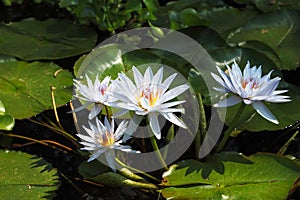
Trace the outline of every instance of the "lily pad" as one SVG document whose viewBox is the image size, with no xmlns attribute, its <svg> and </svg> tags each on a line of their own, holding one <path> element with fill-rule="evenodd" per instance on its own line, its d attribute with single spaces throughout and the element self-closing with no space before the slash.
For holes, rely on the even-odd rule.
<svg viewBox="0 0 300 200">
<path fill-rule="evenodd" d="M 189 199 L 240 199 L 286 199 L 294 183 L 300 175 L 300 166 L 293 161 L 287 158 L 271 154 L 256 154 L 248 157 L 234 152 L 221 152 L 223 153 L 213 155 L 203 162 L 192 160 L 181 161 L 177 164 L 170 167 L 169 171 L 165 172 L 163 176 L 164 180 L 162 185 L 166 187 L 162 191 L 163 196 L 166 198 L 190 200 Z"/>
<path fill-rule="evenodd" d="M 5 114 L 5 108 L 1 100 L 0 101 L 0 130 L 12 130 L 12 129 L 14 126 L 15 122 L 14 118 L 10 115 Z"/>
<path fill-rule="evenodd" d="M 55 191 L 59 185 L 57 170 L 53 168 L 44 160 L 35 156 L 26 153 L 11 151 L 0 150 L 0 155 L 0 199 L 24 199 L 28 200 L 41 199 L 49 199 L 55 197 Z"/>
<path fill-rule="evenodd" d="M 52 108 L 52 103 L 50 91 L 50 86 L 57 88 L 54 90 L 56 105 L 59 106 L 65 104 L 72 98 L 72 92 L 73 76 L 69 71 L 61 69 L 59 66 L 53 63 L 36 62 L 28 63 L 20 61 L 9 61 L 0 63 L 0 98 L 6 107 L 6 113 L 11 115 L 17 119 L 21 119 L 30 117 L 43 111 Z"/>
<path fill-rule="evenodd" d="M 24 60 L 51 59 L 59 59 L 79 55 L 92 49 L 96 43 L 97 35 L 94 29 L 87 26 L 83 26 L 78 24 L 74 24 L 73 22 L 68 20 L 48 19 L 44 21 L 38 21 L 30 18 L 17 22 L 12 22 L 8 24 L 0 24 L 0 36 L 1 34 L 0 43 L 1 47 L 0 50 L 0 54 L 2 54 L 20 58 Z"/>
<path fill-rule="evenodd" d="M 247 45 L 247 41 L 257 41 L 261 42 L 270 47 L 276 52 L 281 62 L 277 67 L 281 69 L 294 69 L 299 66 L 300 60 L 298 53 L 300 50 L 300 43 L 299 39 L 300 33 L 300 12 L 292 11 L 279 11 L 270 13 L 256 16 L 256 17 L 233 32 L 228 36 L 227 40 L 228 44 L 242 46 Z"/>
</svg>

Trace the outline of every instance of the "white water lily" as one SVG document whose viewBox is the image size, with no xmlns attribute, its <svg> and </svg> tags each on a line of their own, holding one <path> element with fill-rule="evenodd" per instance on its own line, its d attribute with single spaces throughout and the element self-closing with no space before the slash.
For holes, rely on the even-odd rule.
<svg viewBox="0 0 300 200">
<path fill-rule="evenodd" d="M 170 101 L 187 90 L 190 87 L 186 84 L 181 85 L 169 90 L 170 85 L 173 81 L 177 74 L 175 73 L 170 76 L 163 81 L 163 67 L 160 68 L 154 76 L 152 70 L 149 66 L 146 70 L 144 76 L 140 72 L 136 67 L 132 67 L 134 78 L 135 85 L 124 73 L 119 73 L 119 79 L 113 82 L 116 89 L 112 94 L 120 102 L 116 102 L 112 105 L 124 109 L 121 113 L 123 114 L 130 110 L 135 112 L 136 115 L 141 116 L 147 116 L 151 129 L 153 132 L 157 139 L 161 139 L 161 135 L 160 126 L 158 120 L 158 115 L 160 114 L 166 119 L 174 124 L 183 128 L 187 128 L 184 122 L 175 115 L 174 112 L 184 113 L 184 108 L 175 108 L 173 107 L 185 102 L 185 100 L 175 101 Z M 128 125 L 133 129 L 131 125 Z"/>
<path fill-rule="evenodd" d="M 93 119 L 94 118 L 101 112 L 103 105 L 107 105 L 110 103 L 109 102 L 113 101 L 111 97 L 107 93 L 111 91 L 110 79 L 112 79 L 108 76 L 104 78 L 102 82 L 100 82 L 97 74 L 94 84 L 91 80 L 88 76 L 89 75 L 85 75 L 87 81 L 87 85 L 83 84 L 78 80 L 74 80 L 74 84 L 76 91 L 75 97 L 84 101 L 85 101 L 85 104 L 74 110 L 73 112 L 76 112 L 84 109 L 89 106 L 89 105 L 94 104 L 89 114 L 89 119 Z"/>
<path fill-rule="evenodd" d="M 91 151 L 93 152 L 88 161 L 89 162 L 97 158 L 101 155 L 104 154 L 108 164 L 112 170 L 113 168 L 114 172 L 116 168 L 115 157 L 115 150 L 119 150 L 127 152 L 131 152 L 138 153 L 138 151 L 132 150 L 130 146 L 121 145 L 121 138 L 124 134 L 128 123 L 124 121 L 121 122 L 116 130 L 114 126 L 114 119 L 110 124 L 106 117 L 104 120 L 104 126 L 101 121 L 96 118 L 96 126 L 89 122 L 90 129 L 83 126 L 84 130 L 86 131 L 87 135 L 83 134 L 77 134 L 77 136 L 83 141 L 79 143 L 85 146 L 80 149 Z"/>
<path fill-rule="evenodd" d="M 213 105 L 215 107 L 225 107 L 234 105 L 239 103 L 242 101 L 246 104 L 251 104 L 256 111 L 263 117 L 268 120 L 276 124 L 280 123 L 266 106 L 263 101 L 275 103 L 287 102 L 291 101 L 289 96 L 279 95 L 288 91 L 289 90 L 276 90 L 277 87 L 281 79 L 280 77 L 270 78 L 272 71 L 266 75 L 262 76 L 262 71 L 261 66 L 257 68 L 256 66 L 250 67 L 250 63 L 248 61 L 245 67 L 243 73 L 235 61 L 231 68 L 227 65 L 227 69 L 226 73 L 222 71 L 218 66 L 217 69 L 220 75 L 221 76 L 211 73 L 212 77 L 224 88 L 213 88 L 216 90 L 223 93 L 232 93 L 233 95 L 222 101 Z"/>
</svg>

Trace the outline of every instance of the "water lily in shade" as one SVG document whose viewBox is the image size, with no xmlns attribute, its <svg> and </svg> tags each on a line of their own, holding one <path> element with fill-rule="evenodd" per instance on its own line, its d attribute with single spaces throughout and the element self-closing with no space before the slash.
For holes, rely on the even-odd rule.
<svg viewBox="0 0 300 200">
<path fill-rule="evenodd" d="M 274 116 L 264 103 L 264 101 L 269 102 L 276 103 L 287 102 L 291 101 L 289 96 L 279 95 L 286 92 L 289 90 L 276 90 L 277 87 L 281 79 L 280 77 L 276 77 L 271 79 L 272 70 L 266 75 L 262 76 L 262 71 L 261 66 L 257 67 L 256 66 L 250 67 L 250 63 L 248 61 L 243 71 L 243 73 L 236 62 L 233 63 L 231 69 L 227 64 L 227 71 L 223 72 L 218 66 L 217 69 L 220 75 L 221 76 L 211 73 L 212 77 L 223 87 L 221 88 L 213 88 L 216 90 L 223 93 L 229 93 L 234 94 L 222 101 L 213 105 L 215 107 L 225 107 L 234 105 L 239 103 L 243 101 L 246 104 L 251 104 L 256 111 L 263 117 L 268 120 L 276 124 L 279 123 L 275 116 Z"/>
<path fill-rule="evenodd" d="M 128 123 L 123 120 L 115 131 L 114 119 L 111 123 L 105 117 L 104 124 L 96 118 L 96 126 L 90 122 L 89 123 L 90 129 L 83 126 L 83 128 L 87 134 L 77 134 L 77 136 L 83 141 L 79 143 L 81 143 L 84 147 L 80 149 L 91 151 L 93 152 L 88 161 L 89 162 L 95 159 L 104 154 L 107 162 L 111 169 L 116 170 L 115 154 L 115 150 L 120 150 L 125 152 L 129 152 L 138 153 L 138 151 L 132 150 L 130 146 L 119 144 L 122 143 L 121 138 L 125 132 Z"/>
<path fill-rule="evenodd" d="M 75 97 L 84 101 L 85 101 L 85 104 L 75 109 L 73 112 L 76 112 L 84 109 L 90 105 L 93 104 L 92 108 L 89 114 L 89 119 L 93 119 L 94 118 L 101 112 L 103 105 L 108 105 L 112 100 L 112 99 L 108 94 L 109 91 L 111 91 L 111 87 L 110 82 L 111 78 L 108 76 L 103 79 L 102 82 L 98 79 L 98 74 L 95 79 L 94 84 L 91 80 L 88 76 L 89 75 L 85 75 L 87 83 L 87 85 L 86 85 L 82 83 L 78 80 L 74 80 L 74 84 L 76 92 Z"/>
<path fill-rule="evenodd" d="M 161 134 L 158 116 L 160 114 L 167 120 L 176 125 L 183 128 L 187 128 L 184 122 L 173 113 L 184 113 L 184 108 L 179 108 L 173 107 L 179 105 L 185 102 L 185 100 L 177 100 L 171 101 L 187 90 L 190 87 L 186 84 L 183 84 L 169 90 L 170 85 L 178 74 L 175 73 L 171 75 L 163 81 L 163 66 L 153 75 L 152 67 L 148 67 L 143 76 L 141 73 L 136 67 L 132 67 L 135 83 L 123 73 L 119 73 L 119 79 L 114 81 L 116 90 L 111 94 L 120 101 L 114 103 L 113 106 L 123 108 L 122 115 L 130 110 L 134 111 L 137 116 L 134 116 L 136 122 L 131 121 L 128 130 L 129 135 L 136 127 L 139 121 L 146 115 L 152 131 L 157 139 L 161 139 Z"/>
</svg>

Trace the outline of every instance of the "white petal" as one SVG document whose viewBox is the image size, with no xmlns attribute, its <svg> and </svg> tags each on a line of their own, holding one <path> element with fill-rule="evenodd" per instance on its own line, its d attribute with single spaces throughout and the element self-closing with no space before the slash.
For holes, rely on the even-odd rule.
<svg viewBox="0 0 300 200">
<path fill-rule="evenodd" d="M 177 105 L 185 103 L 185 100 L 180 100 L 182 101 L 173 101 L 159 105 L 158 107 L 161 109 L 168 108 L 173 106 L 177 106 Z"/>
<path fill-rule="evenodd" d="M 134 78 L 137 88 L 141 87 L 143 82 L 143 77 L 139 70 L 134 66 L 132 67 Z"/>
<path fill-rule="evenodd" d="M 95 104 L 92 108 L 90 112 L 88 118 L 89 116 L 89 120 L 93 119 L 94 118 L 100 113 L 102 109 L 102 105 L 100 104 Z"/>
<path fill-rule="evenodd" d="M 140 97 L 140 102 L 141 106 L 147 110 L 149 110 L 151 108 L 149 100 L 146 98 L 142 97 L 141 99 Z"/>
<path fill-rule="evenodd" d="M 187 129 L 187 127 L 184 122 L 175 115 L 172 113 L 161 113 L 167 120 L 174 124 L 183 128 Z"/>
<path fill-rule="evenodd" d="M 239 103 L 243 100 L 241 98 L 235 95 L 233 95 L 226 99 L 213 105 L 213 107 L 228 107 Z"/>
<path fill-rule="evenodd" d="M 119 76 L 119 77 L 121 81 L 118 85 L 122 87 L 120 88 L 124 88 L 128 91 L 126 92 L 131 92 L 129 91 L 134 92 L 136 90 L 136 86 L 133 83 L 124 73 L 120 73 Z"/>
<path fill-rule="evenodd" d="M 272 95 L 276 95 L 281 94 L 289 91 L 287 90 L 276 90 L 278 91 L 274 91 L 272 94 Z"/>
<path fill-rule="evenodd" d="M 95 140 L 93 138 L 86 135 L 78 134 L 76 134 L 79 138 L 83 140 L 91 143 L 95 143 Z"/>
<path fill-rule="evenodd" d="M 156 84 L 161 84 L 162 83 L 163 73 L 163 67 L 161 67 L 153 77 L 152 82 Z"/>
<path fill-rule="evenodd" d="M 95 148 L 99 148 L 99 146 L 93 142 L 94 143 L 86 142 L 83 141 L 79 143 L 81 144 L 85 147 L 81 149 L 83 149 L 87 147 L 93 147 L 95 150 Z"/>
<path fill-rule="evenodd" d="M 251 75 L 250 67 L 250 63 L 248 60 L 247 63 L 245 67 L 243 72 L 243 76 L 245 80 L 249 80 Z"/>
<path fill-rule="evenodd" d="M 108 131 L 109 133 L 113 133 L 114 131 L 111 126 L 111 125 L 108 120 L 106 116 L 104 120 L 104 125 Z M 114 120 L 112 120 L 112 123 L 114 123 Z"/>
<path fill-rule="evenodd" d="M 105 156 L 108 164 L 111 169 L 115 172 L 116 172 L 116 167 L 115 154 L 114 149 L 109 149 L 109 150 L 105 152 Z"/>
<path fill-rule="evenodd" d="M 252 101 L 248 99 L 243 99 L 243 102 L 247 105 L 252 104 L 253 101 Z"/>
<path fill-rule="evenodd" d="M 223 78 L 221 78 L 217 75 L 213 73 L 211 73 L 211 76 L 222 86 L 226 88 L 227 88 L 227 87 L 226 83 L 221 79 Z"/>
<path fill-rule="evenodd" d="M 175 73 L 171 75 L 167 78 L 166 78 L 162 84 L 162 89 L 163 87 L 162 93 L 163 93 L 168 89 L 170 85 L 173 81 L 174 79 L 177 75 L 177 73 Z"/>
<path fill-rule="evenodd" d="M 221 88 L 213 87 L 213 89 L 219 92 L 224 93 L 231 92 L 225 88 Z"/>
<path fill-rule="evenodd" d="M 104 149 L 101 149 L 97 151 L 93 154 L 92 155 L 88 160 L 87 162 L 89 162 L 97 158 L 98 157 L 108 149 L 106 148 L 102 148 Z"/>
<path fill-rule="evenodd" d="M 266 99 L 265 100 L 265 101 L 270 102 L 278 103 L 289 102 L 291 101 L 290 96 L 287 96 L 280 95 L 276 96 L 273 96 L 269 97 Z"/>
<path fill-rule="evenodd" d="M 115 118 L 117 118 L 129 112 L 130 111 L 126 109 L 122 109 L 124 110 L 119 111 L 116 113 L 114 113 L 112 117 Z"/>
<path fill-rule="evenodd" d="M 66 113 L 72 113 L 80 111 L 84 109 L 93 103 L 94 102 L 87 102 L 87 103 L 69 112 Z"/>
<path fill-rule="evenodd" d="M 163 113 L 169 112 L 172 113 L 177 112 L 185 114 L 183 113 L 185 113 L 185 109 L 183 108 L 167 108 L 159 110 L 158 111 L 158 112 Z"/>
<path fill-rule="evenodd" d="M 161 100 L 161 104 L 162 103 L 166 102 L 178 96 L 184 92 L 188 89 L 189 89 L 189 85 L 188 84 L 185 84 L 178 86 L 170 90 L 164 94 Z"/>
<path fill-rule="evenodd" d="M 88 134 L 91 138 L 95 138 L 95 133 L 91 130 L 87 128 L 84 126 L 83 127 L 83 128 Z"/>
<path fill-rule="evenodd" d="M 128 135 L 132 135 L 132 133 L 136 131 L 136 130 L 143 118 L 142 116 L 134 115 L 132 116 L 134 117 L 132 117 L 126 130 L 126 132 Z"/>
<path fill-rule="evenodd" d="M 242 77 L 242 73 L 240 68 L 236 62 L 235 60 L 234 63 L 232 66 L 232 71 L 231 69 L 233 77 L 239 81 L 239 79 L 240 81 Z"/>
<path fill-rule="evenodd" d="M 150 66 L 146 69 L 143 80 L 143 84 L 146 84 L 144 85 L 151 83 L 153 78 L 153 73 L 151 67 Z"/>
<path fill-rule="evenodd" d="M 160 128 L 158 120 L 157 113 L 149 113 L 148 116 L 149 122 L 151 129 L 153 132 L 156 138 L 159 140 L 161 139 L 161 135 Z"/>
<path fill-rule="evenodd" d="M 253 102 L 252 105 L 255 110 L 263 117 L 268 120 L 276 124 L 279 124 L 278 120 L 276 118 L 271 112 L 264 104 L 264 103 L 257 101 L 259 102 Z"/>
<path fill-rule="evenodd" d="M 226 73 L 222 71 L 218 66 L 217 69 L 222 78 L 226 85 L 226 89 L 227 87 L 230 91 L 234 91 L 234 89 L 232 85 L 232 83 L 230 79 Z"/>
<path fill-rule="evenodd" d="M 126 122 L 123 120 L 118 126 L 117 130 L 115 132 L 115 138 L 117 142 L 124 134 L 126 130 L 126 128 L 128 124 L 128 122 Z"/>
</svg>

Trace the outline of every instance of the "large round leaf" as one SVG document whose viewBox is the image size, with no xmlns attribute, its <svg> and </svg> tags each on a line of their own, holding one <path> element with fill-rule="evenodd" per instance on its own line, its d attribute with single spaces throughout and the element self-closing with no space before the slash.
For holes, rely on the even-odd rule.
<svg viewBox="0 0 300 200">
<path fill-rule="evenodd" d="M 25 200 L 45 199 L 49 199 L 55 195 L 55 191 L 59 185 L 57 171 L 50 166 L 45 160 L 36 157 L 32 155 L 20 152 L 9 151 L 1 150 L 0 153 L 0 199 L 21 199 Z"/>
<path fill-rule="evenodd" d="M 94 46 L 96 42 L 97 36 L 96 32 L 92 28 L 75 24 L 71 21 L 66 20 L 50 19 L 43 21 L 39 21 L 32 19 L 26 19 L 19 22 L 12 22 L 8 24 L 0 24 L 0 36 L 1 34 L 0 43 L 0 54 L 8 55 L 26 60 L 49 59 L 59 59 L 78 55 L 91 50 Z"/>
<path fill-rule="evenodd" d="M 0 98 L 5 105 L 7 114 L 11 114 L 14 118 L 19 119 L 30 117 L 43 111 L 52 108 L 52 104 L 50 90 L 50 86 L 55 87 L 54 93 L 57 106 L 67 103 L 72 97 L 72 79 L 73 77 L 71 73 L 62 69 L 54 63 L 46 63 L 38 62 L 28 63 L 20 61 L 8 61 L 0 63 Z"/>
<path fill-rule="evenodd" d="M 228 44 L 246 46 L 248 41 L 258 41 L 263 43 L 274 49 L 278 56 L 281 62 L 277 67 L 283 69 L 294 69 L 299 66 L 300 58 L 298 53 L 300 50 L 300 42 L 299 38 L 300 34 L 300 12 L 292 11 L 279 11 L 266 14 L 259 15 L 250 21 L 239 28 L 234 32 L 228 36 L 227 40 Z"/>
<path fill-rule="evenodd" d="M 223 152 L 213 156 L 202 162 L 192 160 L 182 161 L 177 164 L 170 167 L 169 171 L 164 174 L 164 181 L 162 184 L 167 187 L 161 191 L 164 197 L 172 199 L 183 199 L 187 200 L 192 199 L 229 199 L 255 199 L 259 200 L 270 199 L 286 199 L 287 196 L 294 183 L 300 175 L 300 166 L 293 161 L 287 158 L 278 156 L 271 154 L 258 154 L 247 157 L 234 152 Z"/>
</svg>

